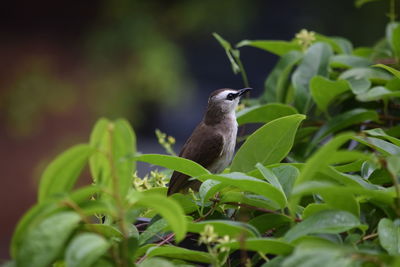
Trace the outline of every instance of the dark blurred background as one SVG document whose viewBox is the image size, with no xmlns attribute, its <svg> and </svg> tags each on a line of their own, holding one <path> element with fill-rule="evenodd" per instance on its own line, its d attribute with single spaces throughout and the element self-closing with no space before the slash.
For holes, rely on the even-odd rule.
<svg viewBox="0 0 400 267">
<path fill-rule="evenodd" d="M 133 124 L 137 135 L 139 152 L 163 153 L 163 149 L 158 144 L 153 131 L 158 128 L 177 139 L 176 150 L 181 146 L 201 117 L 207 101 L 208 94 L 213 90 L 224 87 L 239 88 L 243 87 L 240 76 L 234 75 L 223 50 L 212 36 L 211 32 L 217 32 L 233 43 L 246 39 L 279 39 L 288 40 L 294 37 L 295 33 L 304 28 L 330 36 L 342 36 L 352 41 L 355 46 L 371 45 L 382 37 L 387 20 L 388 1 L 374 2 L 356 10 L 352 0 L 280 0 L 218 0 L 136 1 L 132 0 L 86 1 L 3 1 L 0 10 L 0 162 L 1 183 L 0 259 L 7 259 L 10 239 L 14 228 L 21 215 L 35 203 L 37 184 L 44 167 L 56 155 L 71 145 L 87 141 L 94 122 L 101 116 L 112 118 L 125 117 Z M 278 57 L 254 48 L 243 48 L 240 53 L 255 96 L 262 94 L 264 80 L 276 62 Z"/>
</svg>

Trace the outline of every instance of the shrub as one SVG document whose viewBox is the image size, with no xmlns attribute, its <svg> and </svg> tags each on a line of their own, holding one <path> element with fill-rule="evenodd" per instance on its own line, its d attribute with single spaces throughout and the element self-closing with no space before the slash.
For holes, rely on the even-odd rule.
<svg viewBox="0 0 400 267">
<path fill-rule="evenodd" d="M 136 141 L 134 132 L 126 121 L 101 119 L 96 123 L 88 143 L 74 146 L 57 157 L 46 169 L 41 179 L 37 204 L 26 213 L 17 225 L 11 245 L 12 261 L 7 264 L 19 266 L 151 266 L 187 266 L 194 263 L 211 264 L 215 266 L 259 265 L 270 266 L 399 266 L 400 214 L 400 138 L 399 116 L 400 76 L 399 68 L 400 50 L 400 24 L 393 22 L 388 25 L 385 38 L 372 47 L 353 48 L 351 42 L 343 38 L 326 36 L 303 30 L 291 41 L 242 41 L 235 48 L 219 36 L 215 35 L 226 51 L 234 71 L 242 74 L 244 82 L 248 83 L 239 55 L 239 48 L 246 46 L 256 47 L 278 55 L 280 59 L 265 81 L 265 93 L 258 99 L 247 99 L 245 108 L 237 113 L 238 124 L 258 123 L 263 125 L 248 137 L 237 152 L 229 168 L 220 174 L 212 174 L 197 163 L 171 155 L 140 154 L 135 151 Z M 167 197 L 165 184 L 170 170 L 177 170 L 203 182 L 199 191 Z M 150 173 L 143 181 L 134 174 L 136 160 L 164 167 L 167 171 Z M 89 164 L 93 184 L 82 188 L 73 188 L 85 164 Z M 171 154 L 173 140 L 158 132 L 158 138 Z"/>
</svg>

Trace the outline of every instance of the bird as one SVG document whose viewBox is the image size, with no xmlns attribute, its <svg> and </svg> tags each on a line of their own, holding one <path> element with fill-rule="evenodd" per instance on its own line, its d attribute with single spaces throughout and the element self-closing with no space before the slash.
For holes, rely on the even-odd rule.
<svg viewBox="0 0 400 267">
<path fill-rule="evenodd" d="M 212 173 L 220 173 L 229 165 L 232 159 L 235 149 L 238 126 L 235 111 L 242 96 L 251 90 L 251 88 L 245 88 L 237 90 L 226 88 L 213 91 L 209 96 L 206 110 L 201 121 L 194 130 L 183 146 L 178 156 L 180 157 L 191 160 L 201 165 L 207 169 Z M 186 193 L 190 188 L 195 191 L 198 191 L 201 184 L 199 180 L 190 179 L 190 176 L 184 174 L 174 170 L 169 183 L 167 195 L 171 195 L 175 193 Z"/>
</svg>

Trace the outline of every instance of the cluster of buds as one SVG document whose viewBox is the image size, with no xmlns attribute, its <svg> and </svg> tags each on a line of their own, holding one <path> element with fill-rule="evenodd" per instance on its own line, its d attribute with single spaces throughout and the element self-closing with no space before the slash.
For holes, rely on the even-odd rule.
<svg viewBox="0 0 400 267">
<path fill-rule="evenodd" d="M 172 147 L 176 142 L 175 138 L 171 136 L 167 136 L 166 134 L 162 132 L 158 129 L 156 129 L 155 132 L 157 138 L 160 145 L 165 149 L 167 153 L 171 155 L 176 156 L 176 154 L 173 149 Z"/>
<path fill-rule="evenodd" d="M 227 235 L 222 236 L 224 237 L 219 237 L 217 233 L 214 231 L 214 227 L 211 225 L 207 224 L 204 229 L 204 231 L 200 233 L 199 244 L 204 244 L 208 246 L 211 245 L 222 244 L 227 243 L 231 241 L 230 237 Z M 218 249 L 217 253 L 220 253 L 225 252 L 229 250 L 228 248 L 223 246 L 219 246 Z"/>
<path fill-rule="evenodd" d="M 167 176 L 163 173 L 156 171 L 151 171 L 150 174 L 142 178 L 138 176 L 136 172 L 134 173 L 133 180 L 133 184 L 136 190 L 140 191 L 144 191 L 155 187 L 165 187 L 168 182 L 168 180 Z"/>
<path fill-rule="evenodd" d="M 306 30 L 307 29 L 303 29 L 298 33 L 297 33 L 295 37 L 296 37 L 298 44 L 302 47 L 303 51 L 307 50 L 312 44 L 316 39 L 315 34 L 315 32 Z"/>
</svg>

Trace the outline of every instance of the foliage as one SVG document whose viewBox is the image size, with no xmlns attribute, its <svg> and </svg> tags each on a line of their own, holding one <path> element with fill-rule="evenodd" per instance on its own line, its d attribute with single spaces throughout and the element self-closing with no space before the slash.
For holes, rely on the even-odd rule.
<svg viewBox="0 0 400 267">
<path fill-rule="evenodd" d="M 237 152 L 230 167 L 221 174 L 213 174 L 195 162 L 172 155 L 137 154 L 134 132 L 126 121 L 100 119 L 95 126 L 89 142 L 69 149 L 54 160 L 45 171 L 40 183 L 38 203 L 27 212 L 17 225 L 11 245 L 12 263 L 21 266 L 49 266 L 192 266 L 199 263 L 217 266 L 347 266 L 397 266 L 400 262 L 399 236 L 400 198 L 400 128 L 398 124 L 400 112 L 399 43 L 400 23 L 389 23 L 385 38 L 372 48 L 354 48 L 350 41 L 337 37 L 329 37 L 304 30 L 292 41 L 242 41 L 235 48 L 220 36 L 215 35 L 223 46 L 236 72 L 242 72 L 245 84 L 247 80 L 238 52 L 242 47 L 251 46 L 280 55 L 278 63 L 265 82 L 265 92 L 260 98 L 247 101 L 248 106 L 237 114 L 239 124 L 257 123 L 263 125 L 248 137 Z M 203 182 L 198 192 L 166 196 L 165 179 L 174 169 Z M 164 172 L 153 172 L 140 181 L 134 170 L 137 160 L 166 168 Z M 87 163 L 94 183 L 82 188 L 74 189 L 77 179 Z M 159 142 L 172 154 L 173 139 L 157 131 Z"/>
</svg>

